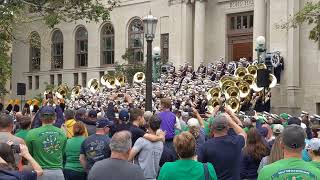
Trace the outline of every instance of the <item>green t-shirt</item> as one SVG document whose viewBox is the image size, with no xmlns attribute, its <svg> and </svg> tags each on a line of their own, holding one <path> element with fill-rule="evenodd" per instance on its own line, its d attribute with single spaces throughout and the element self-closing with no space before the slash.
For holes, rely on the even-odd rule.
<svg viewBox="0 0 320 180">
<path fill-rule="evenodd" d="M 79 160 L 81 145 L 82 143 L 85 139 L 86 138 L 82 136 L 78 136 L 67 140 L 67 142 L 65 150 L 65 154 L 66 160 L 65 164 L 64 169 L 68 169 L 80 172 L 84 172 L 82 165 L 81 165 Z"/>
<path fill-rule="evenodd" d="M 319 169 L 318 169 L 308 162 L 306 162 L 299 158 L 291 158 L 287 159 L 283 159 L 266 166 L 259 172 L 258 180 L 271 180 L 269 179 L 276 180 L 295 180 L 293 179 L 300 180 L 314 180 L 319 179 L 320 175 L 320 173 Z"/>
<path fill-rule="evenodd" d="M 320 162 L 314 161 L 309 162 L 314 166 L 318 168 L 320 171 Z"/>
<path fill-rule="evenodd" d="M 204 120 L 205 129 L 204 127 L 206 136 L 210 136 L 209 137 L 211 136 L 211 131 L 210 127 L 213 123 L 214 121 L 214 117 L 212 116 L 209 118 L 205 121 Z"/>
<path fill-rule="evenodd" d="M 63 156 L 64 151 L 67 139 L 66 135 L 64 133 L 61 129 L 56 127 L 52 125 L 43 125 L 43 126 L 29 131 L 26 138 L 26 143 L 31 154 L 43 169 L 58 169 L 62 168 Z"/>
<path fill-rule="evenodd" d="M 16 136 L 20 138 L 21 138 L 26 141 L 27 133 L 31 130 L 24 130 L 22 129 L 18 131 L 15 135 Z"/>
<path fill-rule="evenodd" d="M 178 160 L 174 162 L 168 162 L 164 164 L 160 170 L 160 174 L 159 175 L 158 180 L 201 180 L 205 179 L 203 163 L 192 160 Z M 211 163 L 208 163 L 208 169 L 210 178 L 208 179 L 213 180 L 217 180 L 217 176 L 213 166 Z"/>
</svg>

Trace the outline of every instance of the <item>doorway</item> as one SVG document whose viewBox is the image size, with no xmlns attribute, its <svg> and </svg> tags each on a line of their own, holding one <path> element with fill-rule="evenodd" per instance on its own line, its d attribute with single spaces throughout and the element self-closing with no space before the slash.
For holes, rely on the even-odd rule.
<svg viewBox="0 0 320 180">
<path fill-rule="evenodd" d="M 227 32 L 228 44 L 228 57 L 229 61 L 237 61 L 241 58 L 245 58 L 250 61 L 252 61 L 253 55 L 253 13 L 252 11 L 250 12 L 246 12 L 234 14 L 230 14 L 227 16 L 228 26 Z"/>
</svg>

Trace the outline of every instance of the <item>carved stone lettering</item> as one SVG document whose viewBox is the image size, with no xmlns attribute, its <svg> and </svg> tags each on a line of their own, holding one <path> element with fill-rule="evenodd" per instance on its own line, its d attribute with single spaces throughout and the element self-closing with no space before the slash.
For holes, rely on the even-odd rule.
<svg viewBox="0 0 320 180">
<path fill-rule="evenodd" d="M 254 2 L 254 0 L 238 0 L 236 1 L 231 1 L 230 4 L 230 8 L 238 8 L 249 7 L 253 6 Z"/>
</svg>

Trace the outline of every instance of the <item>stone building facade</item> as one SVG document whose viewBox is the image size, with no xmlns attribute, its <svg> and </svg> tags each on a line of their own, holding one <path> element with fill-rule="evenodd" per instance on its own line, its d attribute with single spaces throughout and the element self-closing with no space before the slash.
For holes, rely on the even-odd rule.
<svg viewBox="0 0 320 180">
<path fill-rule="evenodd" d="M 312 28 L 304 25 L 296 29 L 284 30 L 277 29 L 274 25 L 285 21 L 302 7 L 306 0 L 171 0 L 122 0 L 121 5 L 112 11 L 110 21 L 97 23 L 81 21 L 74 23 L 62 23 L 53 29 L 49 29 L 40 21 L 22 25 L 17 27 L 15 33 L 17 38 L 25 40 L 13 42 L 12 63 L 13 68 L 12 87 L 12 97 L 16 92 L 16 83 L 23 82 L 27 84 L 27 97 L 32 97 L 44 91 L 43 83 L 56 84 L 64 82 L 72 86 L 76 84 L 84 85 L 91 78 L 99 77 L 107 71 L 113 70 L 113 62 L 124 63 L 122 56 L 129 47 L 133 54 L 133 58 L 137 63 L 145 59 L 146 51 L 146 43 L 144 38 L 141 19 L 151 10 L 153 15 L 158 18 L 157 30 L 153 46 L 161 47 L 163 60 L 171 61 L 177 66 L 189 61 L 195 68 L 202 62 L 214 62 L 220 57 L 224 57 L 227 61 L 241 58 L 256 59 L 255 46 L 255 39 L 259 36 L 265 36 L 267 51 L 280 51 L 285 63 L 285 69 L 282 74 L 281 85 L 273 89 L 272 106 L 274 112 L 287 112 L 295 114 L 304 109 L 312 113 L 320 113 L 320 78 L 320 54 L 319 45 L 308 39 L 308 31 Z M 30 37 L 41 42 L 41 47 L 33 46 Z"/>
</svg>

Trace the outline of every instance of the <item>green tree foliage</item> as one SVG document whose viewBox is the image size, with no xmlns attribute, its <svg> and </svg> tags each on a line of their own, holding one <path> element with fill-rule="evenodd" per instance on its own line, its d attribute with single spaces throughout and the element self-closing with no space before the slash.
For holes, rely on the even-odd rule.
<svg viewBox="0 0 320 180">
<path fill-rule="evenodd" d="M 306 23 L 311 26 L 312 26 L 312 28 L 309 33 L 309 39 L 314 41 L 317 42 L 320 40 L 320 1 L 314 2 L 307 2 L 301 10 L 295 14 L 291 16 L 287 22 L 285 23 L 275 25 L 279 28 L 283 29 L 296 28 L 300 25 L 304 23 Z"/>
<path fill-rule="evenodd" d="M 17 40 L 13 32 L 15 24 L 23 25 L 23 23 L 27 23 L 35 21 L 43 21 L 50 29 L 61 22 L 73 22 L 79 20 L 85 20 L 88 22 L 94 21 L 95 22 L 108 20 L 110 15 L 110 11 L 119 4 L 119 0 L 48 0 L 0 0 L 0 69 L 1 73 L 0 80 L 0 97 L 6 93 L 5 89 L 5 85 L 11 74 L 11 67 L 8 53 L 10 49 L 9 46 L 13 40 Z"/>
</svg>

